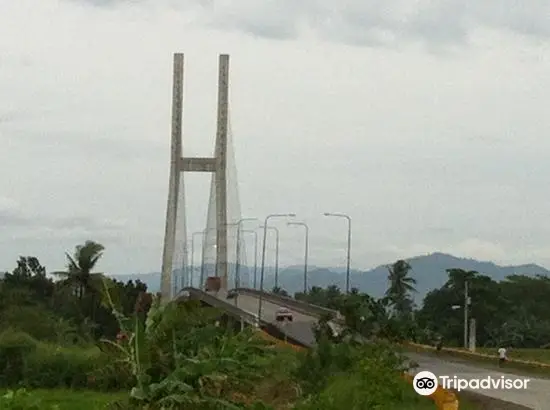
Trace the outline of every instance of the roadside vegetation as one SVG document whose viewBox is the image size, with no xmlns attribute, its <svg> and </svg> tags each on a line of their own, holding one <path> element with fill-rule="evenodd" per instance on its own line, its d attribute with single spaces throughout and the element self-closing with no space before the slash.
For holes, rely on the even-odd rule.
<svg viewBox="0 0 550 410">
<path fill-rule="evenodd" d="M 395 341 L 378 305 L 357 306 L 354 297 L 346 303 L 346 312 L 350 314 L 350 330 L 334 336 L 324 318 L 316 328 L 317 348 L 301 351 L 270 341 L 254 328 L 237 331 L 232 321 L 217 310 L 205 307 L 194 301 L 182 301 L 161 305 L 158 296 L 148 293 L 144 283 L 118 283 L 97 272 L 104 248 L 89 240 L 67 257 L 67 271 L 51 273 L 55 281 L 35 257 L 20 257 L 13 272 L 5 274 L 0 283 L 0 408 L 4 410 L 133 409 L 257 409 L 335 410 L 340 409 L 420 410 L 436 408 L 431 400 L 417 395 L 402 376 L 405 359 L 399 352 Z M 358 333 L 368 337 L 372 343 L 364 344 L 354 341 Z M 352 314 L 353 309 L 359 309 L 359 316 Z"/>
<path fill-rule="evenodd" d="M 451 306 L 461 304 L 465 280 L 470 284 L 471 314 L 478 322 L 478 341 L 488 353 L 503 345 L 508 347 L 512 358 L 548 361 L 548 350 L 541 350 L 550 339 L 548 310 L 543 295 L 550 294 L 550 281 L 546 278 L 511 277 L 502 282 L 495 282 L 480 273 L 450 269 L 447 284 L 427 294 L 421 309 L 412 302 L 416 284 L 407 261 L 400 260 L 388 267 L 388 287 L 385 297 L 377 299 L 355 289 L 347 296 L 334 286 L 323 289 L 314 287 L 306 294 L 296 293 L 295 298 L 338 310 L 345 318 L 345 332 L 335 335 L 328 324 L 328 318 L 321 318 L 315 330 L 318 345 L 313 349 L 302 350 L 274 341 L 253 327 L 238 332 L 232 320 L 220 312 L 193 301 L 180 301 L 161 306 L 158 296 L 150 293 L 140 281 L 123 283 L 110 279 L 98 270 L 104 250 L 101 244 L 89 240 L 68 254 L 66 271 L 48 273 L 36 257 L 20 257 L 15 268 L 0 279 L 0 408 L 8 410 L 123 409 L 295 409 L 299 410 L 364 409 L 435 409 L 431 399 L 416 395 L 410 385 L 402 376 L 406 361 L 399 347 L 408 341 L 432 345 L 440 336 L 446 347 L 460 346 L 462 339 L 462 313 Z M 476 408 L 463 403 L 461 409 Z M 526 300 L 524 294 L 535 295 Z M 284 289 L 273 290 L 285 294 Z"/>
</svg>

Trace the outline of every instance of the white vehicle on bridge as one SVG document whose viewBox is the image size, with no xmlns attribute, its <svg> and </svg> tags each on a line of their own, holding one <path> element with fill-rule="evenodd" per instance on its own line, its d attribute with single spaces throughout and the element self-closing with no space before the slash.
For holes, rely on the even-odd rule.
<svg viewBox="0 0 550 410">
<path fill-rule="evenodd" d="M 284 320 L 293 321 L 293 315 L 291 311 L 288 308 L 284 307 L 280 307 L 276 312 L 276 318 L 275 316 L 276 321 L 281 322 L 286 321 Z"/>
<path fill-rule="evenodd" d="M 237 297 L 238 296 L 238 292 L 234 289 L 228 291 L 226 298 L 229 299 L 233 299 Z"/>
</svg>

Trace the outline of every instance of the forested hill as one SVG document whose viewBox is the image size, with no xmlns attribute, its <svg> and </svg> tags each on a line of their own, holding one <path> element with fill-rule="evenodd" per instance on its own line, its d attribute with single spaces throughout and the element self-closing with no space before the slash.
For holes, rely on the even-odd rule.
<svg viewBox="0 0 550 410">
<path fill-rule="evenodd" d="M 550 271 L 536 264 L 529 264 L 514 266 L 501 266 L 489 261 L 479 261 L 472 259 L 461 258 L 441 253 L 433 253 L 428 255 L 418 256 L 407 259 L 412 268 L 411 276 L 417 280 L 415 302 L 420 302 L 426 293 L 430 290 L 441 287 L 447 280 L 446 269 L 455 268 L 477 271 L 499 281 L 512 274 L 524 274 L 529 276 L 542 275 L 550 275 Z M 384 264 L 373 269 L 365 271 L 351 270 L 351 286 L 359 289 L 376 297 L 382 296 L 388 285 L 387 281 L 388 271 Z M 345 269 L 338 267 L 330 267 L 324 268 L 312 266 L 309 271 L 308 286 L 315 286 L 326 287 L 330 285 L 336 285 L 345 290 Z M 302 290 L 303 284 L 303 266 L 294 266 L 281 269 L 279 273 L 279 280 L 280 286 L 291 294 Z M 148 274 L 125 275 L 112 275 L 119 280 L 140 279 L 146 283 L 151 291 L 158 291 L 160 287 L 160 273 L 146 273 Z M 265 287 L 270 290 L 274 285 L 274 270 L 271 266 L 267 271 L 268 275 L 265 281 Z M 389 265 L 395 261 L 388 261 Z"/>
</svg>

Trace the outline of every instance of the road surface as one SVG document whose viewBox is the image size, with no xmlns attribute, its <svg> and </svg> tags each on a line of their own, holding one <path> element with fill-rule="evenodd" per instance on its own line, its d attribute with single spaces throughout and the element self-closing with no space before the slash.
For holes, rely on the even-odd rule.
<svg viewBox="0 0 550 410">
<path fill-rule="evenodd" d="M 284 332 L 290 337 L 310 347 L 315 343 L 315 339 L 312 327 L 317 321 L 317 318 L 299 313 L 293 311 L 293 321 L 280 324 L 275 320 L 277 311 L 281 306 L 265 300 L 262 301 L 262 308 L 261 319 L 267 322 L 275 324 L 282 328 Z M 259 299 L 255 296 L 247 294 L 240 294 L 232 299 L 227 299 L 228 302 L 245 311 L 257 315 L 258 312 Z M 220 291 L 217 297 L 223 300 L 226 296 L 226 292 Z"/>
<path fill-rule="evenodd" d="M 459 378 L 468 380 L 485 378 L 489 376 L 493 379 L 499 379 L 502 377 L 509 380 L 520 379 L 524 380 L 528 379 L 527 388 L 518 390 L 513 389 L 509 390 L 502 389 L 472 390 L 482 395 L 525 406 L 532 409 L 539 410 L 550 410 L 550 380 L 526 376 L 522 376 L 481 368 L 466 362 L 454 362 L 445 361 L 432 355 L 424 355 L 416 353 L 407 353 L 406 356 L 419 364 L 419 368 L 415 371 L 422 371 L 426 370 L 431 372 L 438 376 L 455 376 Z"/>
</svg>

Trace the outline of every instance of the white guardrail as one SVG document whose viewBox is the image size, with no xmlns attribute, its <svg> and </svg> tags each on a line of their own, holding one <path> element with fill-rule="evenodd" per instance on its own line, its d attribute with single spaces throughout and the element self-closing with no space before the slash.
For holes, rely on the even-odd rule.
<svg viewBox="0 0 550 410">
<path fill-rule="evenodd" d="M 260 323 L 258 315 L 239 308 L 232 303 L 226 301 L 197 288 L 185 288 L 181 290 L 180 295 L 185 297 L 187 293 L 192 298 L 197 298 L 214 307 L 217 307 L 242 319 L 248 323 L 256 327 L 260 327 Z"/>
<path fill-rule="evenodd" d="M 344 318 L 342 316 L 338 311 L 312 304 L 289 297 L 249 288 L 238 288 L 233 290 L 234 291 L 240 294 L 247 294 L 259 297 L 261 295 L 264 300 L 267 300 L 279 305 L 283 306 L 312 317 L 319 317 L 323 315 L 328 315 L 337 320 Z"/>
</svg>

